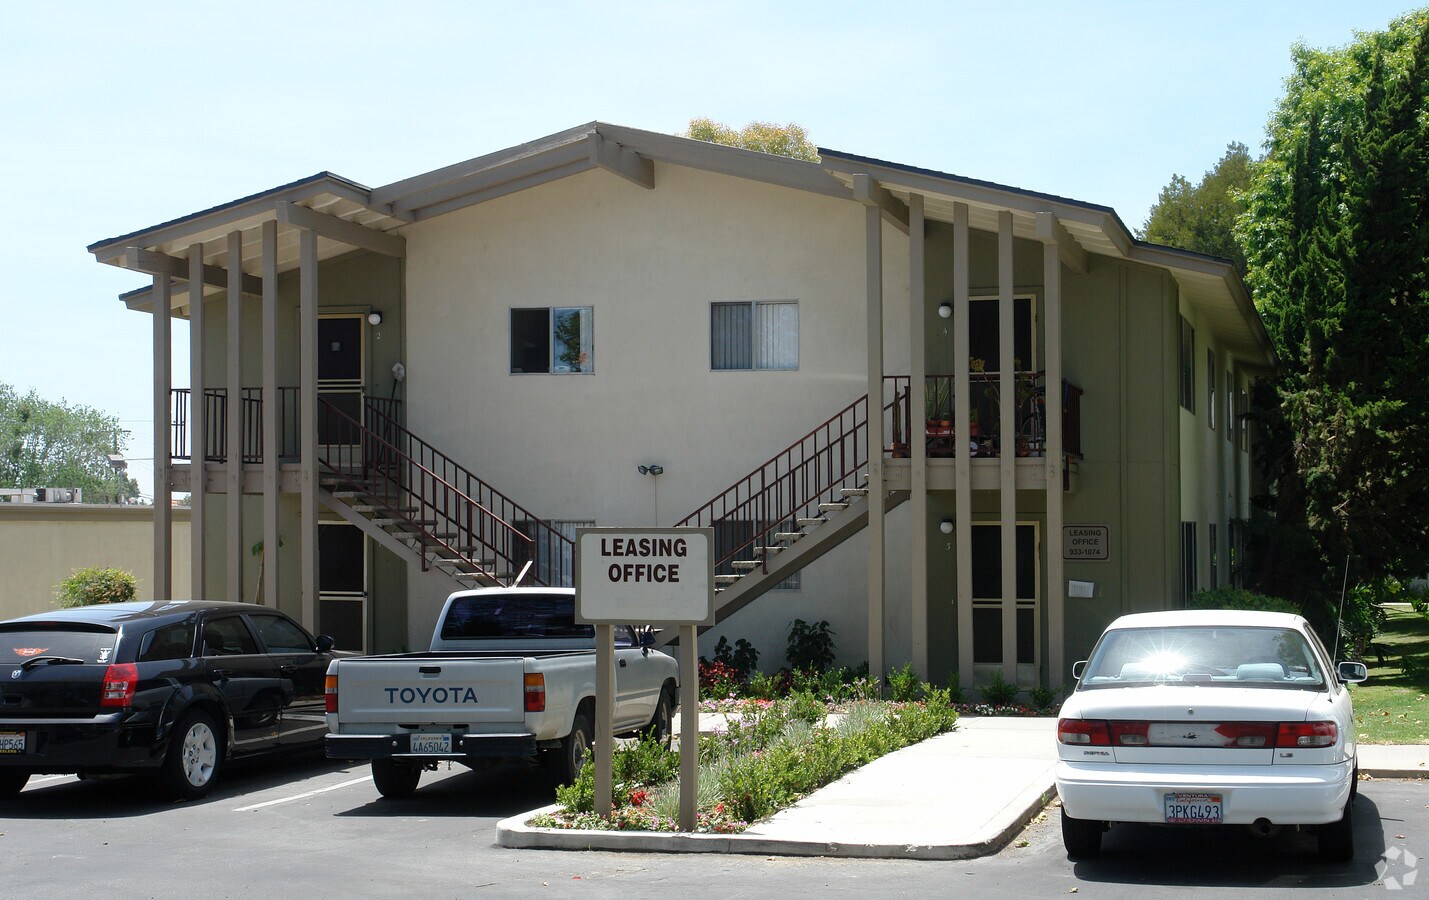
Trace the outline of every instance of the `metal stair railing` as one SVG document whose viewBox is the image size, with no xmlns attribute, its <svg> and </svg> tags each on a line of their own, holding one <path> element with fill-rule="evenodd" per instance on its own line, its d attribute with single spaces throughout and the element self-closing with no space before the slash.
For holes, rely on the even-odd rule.
<svg viewBox="0 0 1429 900">
<path fill-rule="evenodd" d="M 728 569 L 733 562 L 756 560 L 755 548 L 778 543 L 777 535 L 782 529 L 793 528 L 798 519 L 818 514 L 819 503 L 841 500 L 840 489 L 855 486 L 868 464 L 867 416 L 868 398 L 865 394 L 679 522 L 677 526 L 716 528 L 716 572 Z M 758 559 L 758 568 L 768 573 L 768 553 Z"/>
<path fill-rule="evenodd" d="M 419 508 L 420 519 L 436 518 L 433 535 L 456 531 L 456 543 L 447 545 L 469 559 L 471 548 L 483 548 L 495 553 L 513 575 L 528 563 L 532 563 L 531 581 L 538 584 L 568 586 L 573 583 L 574 541 L 509 498 L 434 446 L 403 427 L 380 401 L 367 400 L 365 414 L 374 454 L 370 459 L 382 471 L 398 470 L 389 477 Z"/>
</svg>

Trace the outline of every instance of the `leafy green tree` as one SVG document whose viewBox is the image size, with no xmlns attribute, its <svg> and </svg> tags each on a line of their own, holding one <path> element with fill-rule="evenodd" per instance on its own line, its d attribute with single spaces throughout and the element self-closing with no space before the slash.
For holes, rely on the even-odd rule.
<svg viewBox="0 0 1429 900">
<path fill-rule="evenodd" d="M 1235 221 L 1245 210 L 1243 194 L 1251 184 L 1251 158 L 1246 145 L 1232 141 L 1214 168 L 1206 172 L 1199 184 L 1193 185 L 1183 176 L 1174 173 L 1171 181 L 1160 193 L 1137 237 L 1150 242 L 1220 257 L 1232 261 L 1243 275 L 1246 270 L 1246 258 L 1235 236 Z"/>
<path fill-rule="evenodd" d="M 1277 557 L 1260 569 L 1265 591 L 1288 597 L 1337 594 L 1347 558 L 1353 581 L 1429 570 L 1429 351 L 1429 45 L 1429 9 L 1396 19 L 1386 31 L 1362 34 L 1348 46 L 1332 50 L 1293 48 L 1294 72 L 1269 125 L 1266 157 L 1255 168 L 1239 233 L 1247 250 L 1248 280 L 1281 359 L 1282 373 L 1263 388 L 1273 411 L 1263 424 L 1262 461 L 1268 479 Z"/>
<path fill-rule="evenodd" d="M 136 581 L 135 576 L 124 570 L 116 568 L 79 568 L 57 586 L 57 599 L 61 607 L 73 607 L 93 604 L 122 602 L 135 599 Z"/>
<path fill-rule="evenodd" d="M 120 428 L 117 418 L 90 408 L 46 401 L 34 391 L 22 396 L 11 385 L 0 383 L 0 487 L 80 487 L 86 500 L 95 501 L 108 497 L 132 498 L 138 496 L 138 484 L 111 467 L 109 453 L 121 453 L 127 444 L 128 433 Z"/>
<path fill-rule="evenodd" d="M 792 123 L 785 125 L 755 121 L 739 130 L 707 118 L 696 118 L 691 120 L 684 136 L 697 140 L 814 162 L 820 161 L 816 146 L 808 139 L 806 131 L 802 126 Z"/>
</svg>

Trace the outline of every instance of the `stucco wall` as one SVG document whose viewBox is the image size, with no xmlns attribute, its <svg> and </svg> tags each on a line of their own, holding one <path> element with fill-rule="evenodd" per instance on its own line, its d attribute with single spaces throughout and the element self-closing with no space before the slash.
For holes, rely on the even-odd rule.
<svg viewBox="0 0 1429 900">
<path fill-rule="evenodd" d="M 0 570 L 5 582 L 0 594 L 0 617 L 5 619 L 54 609 L 56 586 L 77 569 L 87 567 L 117 567 L 136 576 L 138 600 L 153 597 L 153 508 L 72 504 L 22 504 L 0 503 Z M 176 507 L 173 512 L 174 584 L 186 590 L 189 577 L 189 510 Z"/>
<path fill-rule="evenodd" d="M 631 526 L 674 523 L 867 392 L 864 208 L 852 202 L 659 163 L 654 190 L 644 190 L 604 171 L 591 171 L 407 227 L 407 322 L 409 426 L 543 518 Z M 804 572 L 801 591 L 773 593 L 729 620 L 721 631 L 751 637 L 773 667 L 780 665 L 791 619 L 829 619 L 837 631 L 841 659 L 854 664 L 866 657 L 866 539 L 855 539 Z M 800 349 L 798 371 L 710 371 L 710 305 L 713 301 L 798 300 Z M 593 306 L 594 375 L 509 375 L 509 317 L 512 307 Z M 886 370 L 907 369 L 907 239 L 885 226 Z M 416 576 L 409 577 L 411 641 L 426 640 L 441 600 Z M 889 587 L 906 607 L 906 566 Z M 636 470 L 644 462 L 665 466 L 658 482 Z M 905 526 L 892 523 L 890 544 Z"/>
</svg>

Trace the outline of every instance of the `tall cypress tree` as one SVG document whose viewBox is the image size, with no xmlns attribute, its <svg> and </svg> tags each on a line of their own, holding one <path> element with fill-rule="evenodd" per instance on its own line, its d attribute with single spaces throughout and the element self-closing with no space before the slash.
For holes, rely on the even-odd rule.
<svg viewBox="0 0 1429 900">
<path fill-rule="evenodd" d="M 1429 242 L 1429 15 L 1422 11 L 1399 19 L 1385 32 L 1363 35 L 1347 48 L 1325 52 L 1295 47 L 1296 71 L 1271 122 L 1265 160 L 1257 166 L 1242 229 L 1256 301 L 1281 356 L 1282 372 L 1272 386 L 1279 403 L 1268 419 L 1263 449 L 1277 527 L 1269 548 L 1276 552 L 1261 585 L 1310 594 L 1338 584 L 1347 556 L 1358 579 L 1429 571 Z"/>
</svg>

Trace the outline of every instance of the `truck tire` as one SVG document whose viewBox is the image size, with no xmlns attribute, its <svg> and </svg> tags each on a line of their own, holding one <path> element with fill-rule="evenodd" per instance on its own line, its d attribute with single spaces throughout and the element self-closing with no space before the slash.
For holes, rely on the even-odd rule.
<svg viewBox="0 0 1429 900">
<path fill-rule="evenodd" d="M 584 764 L 591 751 L 593 731 L 588 711 L 582 707 L 575 715 L 570 733 L 561 742 L 558 773 L 563 784 L 571 784 L 577 779 Z"/>
<path fill-rule="evenodd" d="M 17 796 L 29 779 L 31 773 L 25 772 L 4 771 L 0 773 L 0 799 L 8 799 Z"/>
<path fill-rule="evenodd" d="M 672 733 L 672 722 L 674 703 L 671 689 L 667 686 L 662 689 L 651 721 L 644 730 L 644 734 L 660 743 L 668 743 Z"/>
<path fill-rule="evenodd" d="M 374 759 L 371 765 L 373 782 L 384 799 L 403 799 L 411 797 L 417 788 L 422 772 L 420 765 L 396 762 L 389 759 Z"/>
<path fill-rule="evenodd" d="M 203 710 L 194 709 L 184 715 L 172 731 L 164 762 L 157 777 L 164 793 L 175 799 L 190 800 L 199 799 L 208 793 L 221 765 L 223 754 L 218 729 L 212 716 Z"/>
</svg>

